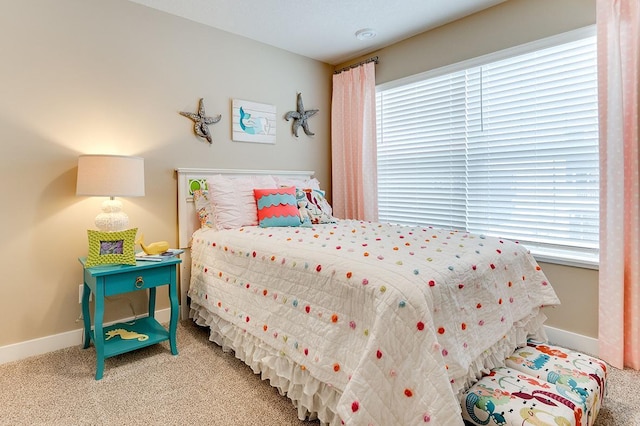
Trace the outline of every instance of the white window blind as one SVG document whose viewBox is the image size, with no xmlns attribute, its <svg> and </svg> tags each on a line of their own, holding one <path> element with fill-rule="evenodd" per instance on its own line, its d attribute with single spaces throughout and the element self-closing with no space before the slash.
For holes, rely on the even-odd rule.
<svg viewBox="0 0 640 426">
<path fill-rule="evenodd" d="M 521 241 L 538 253 L 586 262 L 596 262 L 598 251 L 599 206 L 597 81 L 595 35 L 577 40 L 391 88 L 377 91 L 379 220 L 405 224 L 423 224 L 462 230 Z"/>
</svg>

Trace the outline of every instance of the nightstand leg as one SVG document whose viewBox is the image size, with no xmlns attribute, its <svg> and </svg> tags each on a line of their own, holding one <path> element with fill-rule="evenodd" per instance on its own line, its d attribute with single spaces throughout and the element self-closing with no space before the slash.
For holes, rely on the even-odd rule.
<svg viewBox="0 0 640 426">
<path fill-rule="evenodd" d="M 89 287 L 85 284 L 83 285 L 82 306 L 82 312 L 84 327 L 84 333 L 83 348 L 86 349 L 90 346 L 91 336 L 91 320 L 89 310 L 89 300 L 91 291 Z"/>
<path fill-rule="evenodd" d="M 103 376 L 105 360 L 104 353 L 104 339 L 105 339 L 103 327 L 104 309 L 104 292 L 103 285 L 102 283 L 98 286 L 94 306 L 94 343 L 96 350 L 97 366 L 95 379 L 100 380 Z"/>
<path fill-rule="evenodd" d="M 172 355 L 178 355 L 177 344 L 177 327 L 179 312 L 178 300 L 177 287 L 176 277 L 175 273 L 172 274 L 172 278 L 171 282 L 169 286 L 169 295 L 171 310 L 169 330 L 169 337 Z"/>
<path fill-rule="evenodd" d="M 152 318 L 156 317 L 155 316 L 155 311 L 156 293 L 156 289 L 157 288 L 153 287 L 149 289 L 149 295 L 148 312 L 148 316 Z"/>
</svg>

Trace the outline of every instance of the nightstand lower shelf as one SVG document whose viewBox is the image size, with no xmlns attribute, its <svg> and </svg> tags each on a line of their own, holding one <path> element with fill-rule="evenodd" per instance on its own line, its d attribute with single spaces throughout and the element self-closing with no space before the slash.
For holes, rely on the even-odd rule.
<svg viewBox="0 0 640 426">
<path fill-rule="evenodd" d="M 135 322 L 117 323 L 104 328 L 103 331 L 105 343 L 104 350 L 104 357 L 106 358 L 118 355 L 134 350 L 162 342 L 170 339 L 169 331 L 162 326 L 155 318 L 149 317 L 135 319 Z M 91 338 L 95 341 L 94 333 L 92 329 Z"/>
</svg>

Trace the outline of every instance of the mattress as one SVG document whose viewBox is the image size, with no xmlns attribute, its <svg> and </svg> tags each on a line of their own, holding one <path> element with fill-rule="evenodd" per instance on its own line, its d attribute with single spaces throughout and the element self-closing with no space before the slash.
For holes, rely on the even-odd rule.
<svg viewBox="0 0 640 426">
<path fill-rule="evenodd" d="M 263 228 L 253 226 L 224 230 L 200 229 L 193 234 L 191 253 L 190 316 L 199 323 L 211 327 L 211 339 L 232 351 L 297 405 L 300 418 L 317 416 L 323 423 L 365 425 L 462 424 L 459 397 L 484 372 L 501 365 L 517 346 L 525 345 L 527 338 L 545 339 L 542 327 L 545 317 L 540 307 L 560 304 L 546 276 L 526 248 L 514 242 L 462 232 L 339 219 L 338 223 L 301 227 Z"/>
</svg>

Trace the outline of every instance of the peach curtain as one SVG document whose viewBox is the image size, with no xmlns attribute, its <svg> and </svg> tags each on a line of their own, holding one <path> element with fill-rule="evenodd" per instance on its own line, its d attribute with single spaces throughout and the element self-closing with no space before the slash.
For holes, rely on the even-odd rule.
<svg viewBox="0 0 640 426">
<path fill-rule="evenodd" d="M 339 218 L 378 221 L 377 209 L 376 120 L 375 101 L 375 65 L 373 61 L 333 76 L 331 148 L 332 146 L 332 205 L 334 215 Z"/>
<path fill-rule="evenodd" d="M 599 280 L 599 356 L 617 368 L 628 367 L 640 370 L 640 270 L 639 159 L 638 120 L 640 45 L 640 0 L 597 0 L 600 149 L 600 253 Z"/>
</svg>

